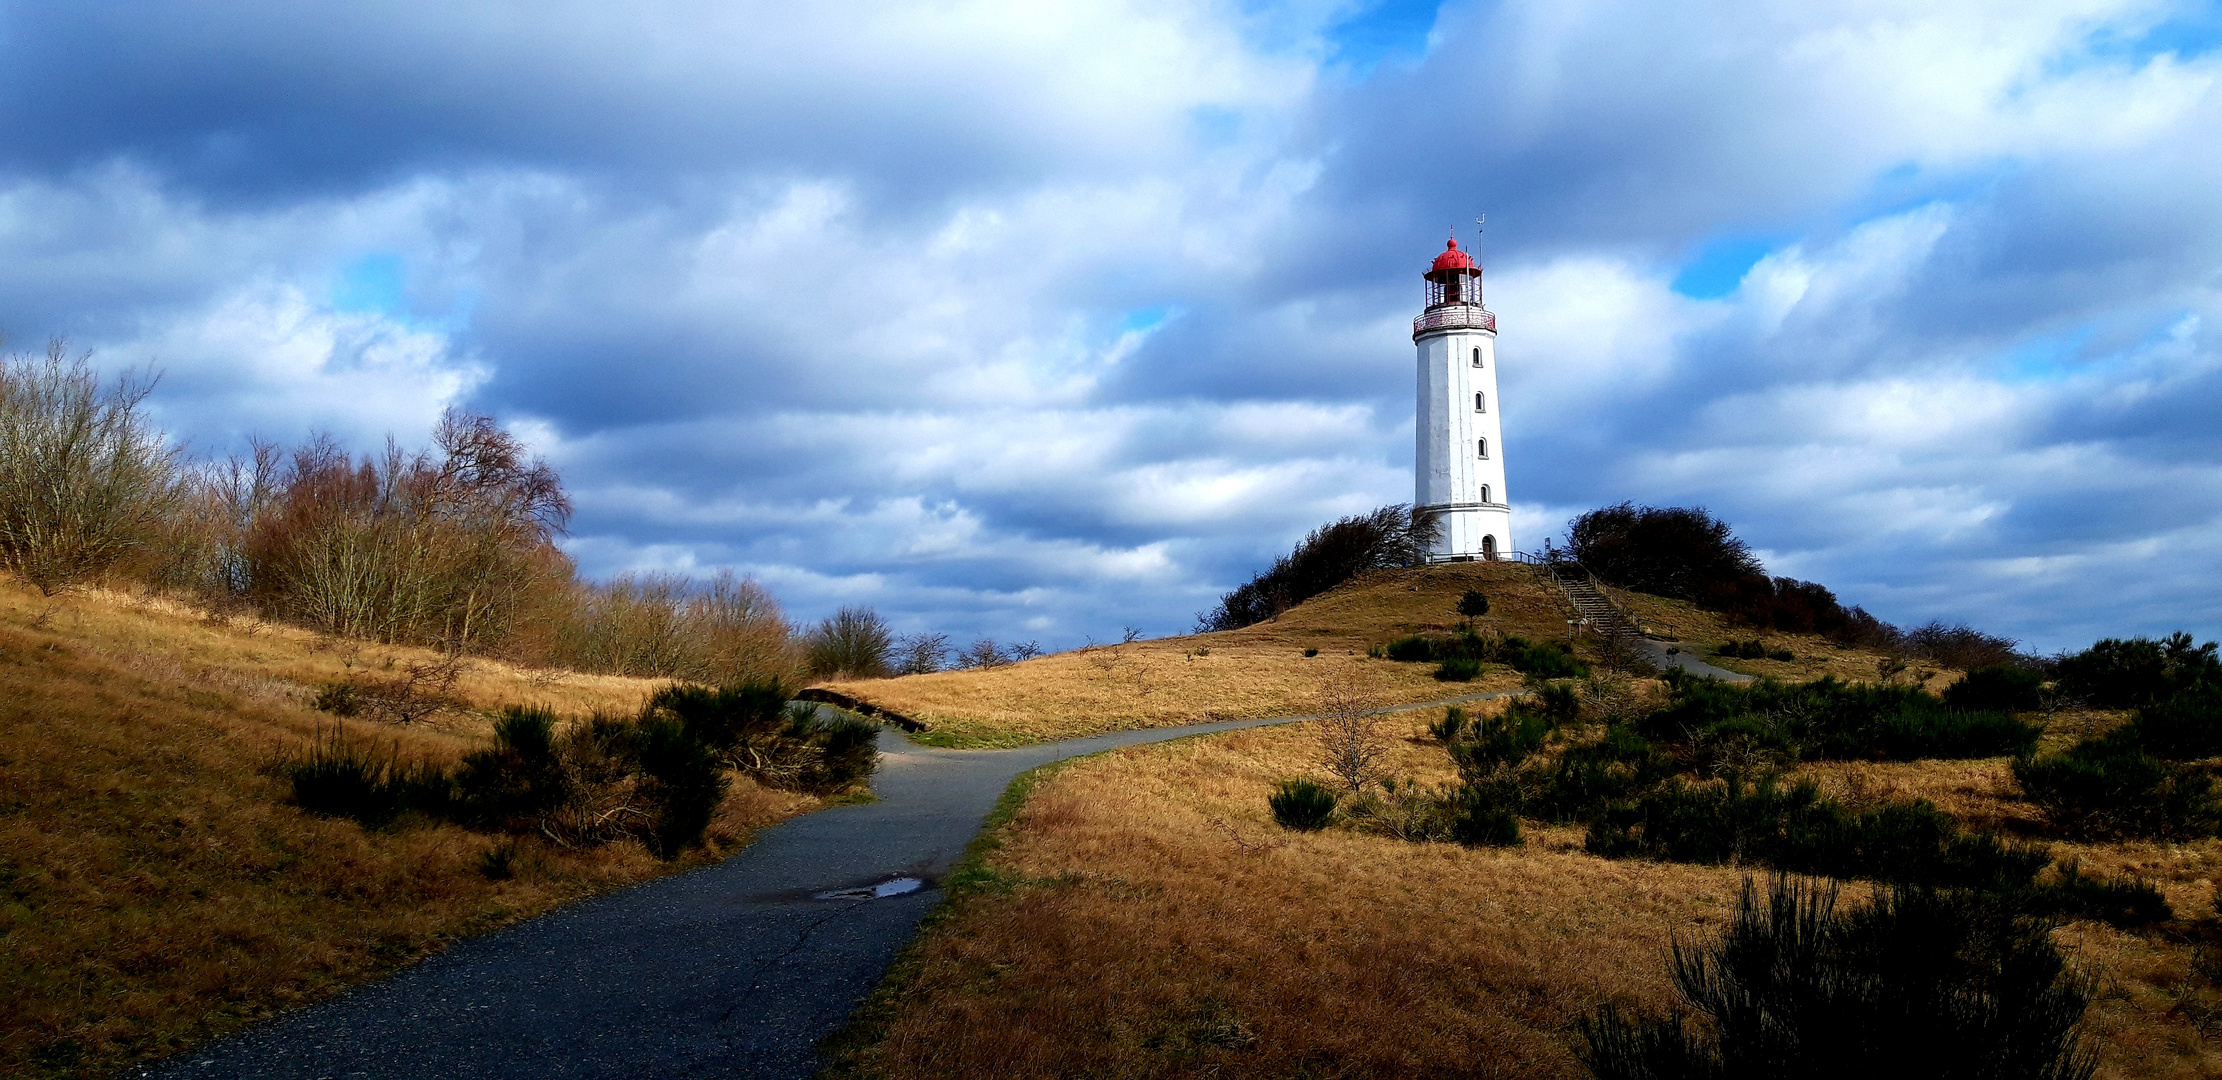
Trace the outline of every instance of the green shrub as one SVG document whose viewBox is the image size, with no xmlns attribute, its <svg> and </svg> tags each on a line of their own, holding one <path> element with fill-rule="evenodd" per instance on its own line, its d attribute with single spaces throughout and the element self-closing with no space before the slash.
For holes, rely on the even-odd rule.
<svg viewBox="0 0 2222 1080">
<path fill-rule="evenodd" d="M 1825 798 L 1809 780 L 1783 788 L 1770 777 L 1748 787 L 1732 777 L 1725 785 L 1664 784 L 1630 803 L 1607 807 L 1592 817 L 1586 847 L 1604 857 L 1644 856 L 1668 861 L 1716 864 L 1734 859 L 1763 864 L 1784 871 L 1996 890 L 2022 888 L 2050 859 L 2042 847 L 2007 844 L 1988 834 L 1962 834 L 1946 814 L 1925 800 L 1896 803 L 1856 814 Z"/>
<path fill-rule="evenodd" d="M 669 719 L 647 717 L 636 722 L 636 754 L 643 777 L 642 793 L 654 810 L 647 838 L 653 851 L 665 859 L 676 857 L 683 849 L 700 843 L 708 824 L 726 793 L 726 779 L 711 748 L 691 735 L 683 724 Z"/>
<path fill-rule="evenodd" d="M 1627 1018 L 1609 1005 L 1578 1021 L 1584 1063 L 1601 1080 L 1754 1080 L 1790 1076 L 1888 1076 L 2086 1080 L 2096 1069 L 2095 1055 L 2079 1043 L 2076 1027 L 2093 993 L 2090 982 L 2073 974 L 2048 935 L 2052 926 L 1976 893 L 1901 886 L 1878 888 L 1864 909 L 1839 910 L 1836 887 L 1806 884 L 1777 876 L 1763 905 L 1747 878 L 1734 921 L 1710 943 L 1673 947 L 1670 971 L 1683 1007 L 1705 1017 L 1704 1025 L 1689 1025 L 1681 1008 L 1663 1018 Z"/>
<path fill-rule="evenodd" d="M 2084 740 L 2066 752 L 2050 756 L 2017 758 L 2012 771 L 2026 798 L 2040 807 L 2054 824 L 2077 836 L 2100 836 L 2116 834 L 2172 838 L 2211 836 L 2222 823 L 2222 800 L 2217 800 L 2211 777 L 2194 768 L 2170 764 L 2145 752 L 2138 744 L 2134 725 L 2099 739 Z"/>
<path fill-rule="evenodd" d="M 1829 677 L 1797 685 L 1763 678 L 1743 687 L 1674 670 L 1665 673 L 1670 689 L 1670 703 L 1638 721 L 1646 735 L 1663 742 L 1682 742 L 1710 736 L 1724 724 L 1744 738 L 1765 730 L 1760 742 L 1790 748 L 1798 757 L 1848 760 L 1992 757 L 2026 753 L 2041 735 L 2041 727 L 1998 712 L 1960 712 L 1919 688 L 1865 684 L 1846 684 Z"/>
<path fill-rule="evenodd" d="M 2023 712 L 2041 708 L 2043 678 L 2038 672 L 2015 665 L 1992 665 L 1974 669 L 1945 689 L 1941 699 L 1948 707 L 1965 711 Z"/>
<path fill-rule="evenodd" d="M 1525 646 L 1503 658 L 1505 662 L 1524 674 L 1546 679 L 1567 678 L 1587 678 L 1590 672 L 1587 666 L 1575 657 L 1567 647 L 1554 643 L 1529 645 L 1517 638 L 1509 638 Z"/>
<path fill-rule="evenodd" d="M 1456 606 L 1457 613 L 1468 619 L 1479 618 L 1488 614 L 1491 607 L 1487 598 L 1480 590 L 1469 589 L 1464 592 Z"/>
<path fill-rule="evenodd" d="M 319 690 L 313 702 L 314 709 L 343 718 L 351 718 L 360 714 L 363 707 L 362 695 L 358 686 L 351 682 L 336 682 L 327 684 Z"/>
<path fill-rule="evenodd" d="M 1481 668 L 1481 662 L 1471 657 L 1455 656 L 1443 660 L 1434 674 L 1435 679 L 1442 681 L 1471 681 L 1479 675 Z"/>
<path fill-rule="evenodd" d="M 349 743 L 337 729 L 314 742 L 309 756 L 286 766 L 295 803 L 310 812 L 325 816 L 352 818 L 365 828 L 378 829 L 410 811 L 433 815 L 445 813 L 453 799 L 453 781 L 443 769 L 423 763 L 401 764 L 397 751 L 381 760 L 370 748 Z"/>
<path fill-rule="evenodd" d="M 1468 727 L 1464 735 L 1448 744 L 1451 757 L 1463 780 L 1469 784 L 1477 783 L 1503 768 L 1518 766 L 1539 748 L 1552 729 L 1550 720 L 1520 702 L 1516 702 L 1497 717 L 1477 718 Z"/>
<path fill-rule="evenodd" d="M 1517 846 L 1522 843 L 1518 815 L 1511 807 L 1475 788 L 1469 787 L 1462 791 L 1455 804 L 1456 813 L 1451 826 L 1451 838 L 1465 846 L 1489 846 L 1496 847 Z"/>
<path fill-rule="evenodd" d="M 497 845 L 481 853 L 479 861 L 479 869 L 482 875 L 491 880 L 508 880 L 514 876 L 515 868 L 516 845 L 512 840 Z"/>
<path fill-rule="evenodd" d="M 1441 720 L 1433 722 L 1429 725 L 1430 735 L 1438 741 L 1446 744 L 1455 740 L 1464 729 L 1468 719 L 1466 712 L 1460 706 L 1448 706 Z"/>
<path fill-rule="evenodd" d="M 561 807 L 572 795 L 571 785 L 557 751 L 553 730 L 556 717 L 544 708 L 510 706 L 496 722 L 493 747 L 466 755 L 457 777 L 461 813 L 466 821 L 485 827 L 518 830 L 538 829 L 540 817 Z"/>
<path fill-rule="evenodd" d="M 2056 673 L 2060 689 L 2069 696 L 2100 708 L 2134 708 L 2156 704 L 2197 685 L 2222 683 L 2222 659 L 2218 659 L 2216 642 L 2195 646 L 2191 635 L 2179 632 L 2159 641 L 2148 638 L 2102 639 L 2085 651 L 2057 660 Z"/>
<path fill-rule="evenodd" d="M 2141 708 L 2133 724 L 2136 740 L 2143 749 L 2159 757 L 2181 760 L 2203 758 L 2222 755 L 2222 684 L 2205 685 L 2180 692 L 2159 703 Z"/>
<path fill-rule="evenodd" d="M 1301 779 L 1283 780 L 1269 797 L 1268 801 L 1276 822 L 1284 828 L 1301 831 L 1313 831 L 1325 827 L 1332 818 L 1338 803 L 1338 792 L 1313 780 Z"/>
<path fill-rule="evenodd" d="M 1318 656 L 1320 651 L 1317 647 L 1308 647 L 1303 650 L 1302 655 L 1307 658 L 1312 658 Z"/>
<path fill-rule="evenodd" d="M 2118 927 L 2131 928 L 2169 920 L 2174 915 L 2162 894 L 2150 882 L 2128 877 L 2103 878 L 2083 875 L 2079 861 L 2071 858 L 2060 865 L 2056 878 L 2039 884 L 2023 899 L 2023 906 L 2035 913 L 2103 921 Z"/>
<path fill-rule="evenodd" d="M 1412 635 L 1393 640 L 1384 647 L 1384 654 L 1388 659 L 1406 662 L 1424 662 L 1435 658 L 1434 643 L 1426 636 Z"/>
</svg>

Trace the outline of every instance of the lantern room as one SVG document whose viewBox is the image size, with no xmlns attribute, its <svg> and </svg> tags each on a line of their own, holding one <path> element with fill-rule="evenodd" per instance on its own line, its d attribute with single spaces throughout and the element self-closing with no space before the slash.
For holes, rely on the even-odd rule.
<svg viewBox="0 0 2222 1080">
<path fill-rule="evenodd" d="M 1482 271 L 1468 254 L 1459 249 L 1456 239 L 1448 240 L 1446 250 L 1436 257 L 1429 271 L 1425 274 L 1427 306 L 1431 308 L 1449 304 L 1469 304 L 1478 305 L 1482 303 Z"/>
</svg>

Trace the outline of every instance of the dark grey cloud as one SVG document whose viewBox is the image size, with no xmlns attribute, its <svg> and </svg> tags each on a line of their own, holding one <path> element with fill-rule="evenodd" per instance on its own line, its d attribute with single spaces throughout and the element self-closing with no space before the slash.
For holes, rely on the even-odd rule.
<svg viewBox="0 0 2222 1080">
<path fill-rule="evenodd" d="M 1512 494 L 1528 546 L 1581 509 L 1611 501 L 1704 503 L 1732 520 L 1781 570 L 1819 579 L 1891 619 L 1966 618 L 2052 648 L 2103 630 L 2222 629 L 2222 591 L 2208 580 L 2220 524 L 2222 229 L 2211 209 L 2222 123 L 2214 57 L 2117 48 L 2143 10 L 1914 4 L 1879 8 L 1530 3 L 1445 6 L 1423 50 L 1414 11 L 1359 64 L 1335 12 L 1125 3 L 818 10 L 691 3 L 264 6 L 206 2 L 139 7 L 0 4 L 0 326 L 17 344 L 66 331 L 113 363 L 161 363 L 165 422 L 211 451 L 250 433 L 411 437 L 451 402 L 493 410 L 532 435 L 563 467 L 581 505 L 572 548 L 590 573 L 732 566 L 760 575 L 803 616 L 862 600 L 915 627 L 1071 644 L 1132 624 L 1167 633 L 1322 519 L 1410 497 L 1410 341 L 1418 274 L 1449 228 L 1487 211 Z M 1718 237 L 1779 237 L 1738 288 L 1705 300 L 1675 293 L 1681 260 Z"/>
</svg>

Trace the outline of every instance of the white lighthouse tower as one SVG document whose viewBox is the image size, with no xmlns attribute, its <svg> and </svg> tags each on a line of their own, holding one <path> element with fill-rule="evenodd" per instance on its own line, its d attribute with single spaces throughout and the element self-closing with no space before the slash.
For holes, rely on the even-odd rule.
<svg viewBox="0 0 2222 1080">
<path fill-rule="evenodd" d="M 1418 354 L 1415 508 L 1435 514 L 1441 527 L 1430 561 L 1493 559 L 1512 550 L 1494 351 L 1496 319 L 1482 304 L 1482 271 L 1452 238 L 1426 274 L 1426 308 L 1414 322 L 1413 336 Z"/>
</svg>

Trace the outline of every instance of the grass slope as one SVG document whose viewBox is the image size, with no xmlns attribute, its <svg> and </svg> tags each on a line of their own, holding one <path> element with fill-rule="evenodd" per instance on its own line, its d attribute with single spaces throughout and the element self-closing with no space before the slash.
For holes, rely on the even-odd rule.
<svg viewBox="0 0 2222 1080">
<path fill-rule="evenodd" d="M 972 1075 L 1011 1077 L 1582 1077 L 1571 1021 L 1603 1000 L 1655 1010 L 1670 1003 L 1663 956 L 1671 940 L 1707 936 L 1729 912 L 1744 869 L 1602 859 L 1583 854 L 1581 829 L 1527 823 L 1527 847 L 1472 850 L 1341 831 L 1280 832 L 1266 810 L 1266 795 L 1280 777 L 1317 773 L 1310 724 L 1117 750 L 1042 778 L 973 873 L 1002 887 L 967 891 L 923 935 L 875 998 L 868 1026 L 836 1044 L 838 1076 L 902 1078 Z M 2135 934 L 2079 921 L 2055 933 L 2103 989 L 2085 1022 L 2103 1044 L 2102 1078 L 2222 1076 L 2219 958 L 2203 957 L 2170 927 Z M 1830 765 L 1812 770 L 1835 795 L 1957 795 L 1947 810 L 2010 822 L 2028 810 L 1999 787 L 2004 761 Z M 2222 843 L 2054 846 L 2100 872 L 2135 871 L 2156 881 L 2180 914 L 2197 917 L 2222 871 Z M 1424 714 L 1398 718 L 1394 771 L 1427 782 L 1450 780 L 1446 754 L 1423 738 Z"/>
<path fill-rule="evenodd" d="M 1512 563 L 1450 565 L 1368 573 L 1284 613 L 1279 619 L 1236 630 L 1091 647 L 997 668 L 824 684 L 927 724 L 927 741 L 947 745 L 1015 745 L 1128 728 L 1301 714 L 1311 710 L 1323 683 L 1338 679 L 1360 680 L 1384 703 L 1412 703 L 1446 697 L 1446 685 L 1431 678 L 1435 666 L 1370 659 L 1367 649 L 1404 635 L 1450 629 L 1460 621 L 1454 606 L 1467 589 L 1480 589 L 1492 602 L 1483 627 L 1540 641 L 1565 639 L 1569 614 L 1562 595 L 1539 570 Z M 1814 677 L 1824 673 L 1873 679 L 1880 656 L 1811 637 L 1766 635 L 1770 644 L 1793 649 L 1797 662 L 1724 661 L 1722 666 L 1777 676 Z M 1754 636 L 1728 625 L 1717 615 L 1691 606 L 1613 591 L 1650 628 L 1701 654 L 1726 641 Z M 1490 664 L 1469 688 L 1476 693 L 1517 687 L 1519 675 Z M 1935 673 L 1939 686 L 1951 676 Z"/>
<path fill-rule="evenodd" d="M 333 723 L 307 706 L 321 683 L 426 658 L 422 652 L 331 641 L 285 627 L 208 620 L 186 609 L 94 592 L 47 599 L 14 584 L 0 584 L 0 1076 L 94 1076 L 173 1051 L 272 1011 L 314 1000 L 412 961 L 453 939 L 715 856 L 759 827 L 815 806 L 815 801 L 739 783 L 712 830 L 712 849 L 668 865 L 629 845 L 577 852 L 530 841 L 519 843 L 513 878 L 491 881 L 478 866 L 496 840 L 451 826 L 408 821 L 373 834 L 348 821 L 313 818 L 289 804 L 289 785 L 271 766 Z M 566 713 L 637 708 L 652 681 L 537 673 L 475 661 L 455 689 L 462 708 L 408 729 L 349 721 L 348 732 L 407 758 L 451 760 L 485 742 L 491 723 L 478 710 L 534 701 Z"/>
</svg>

